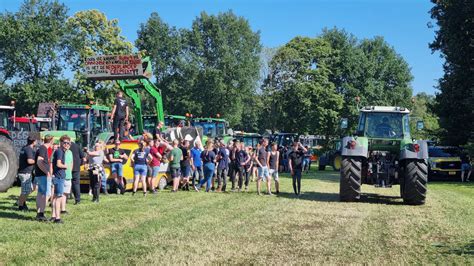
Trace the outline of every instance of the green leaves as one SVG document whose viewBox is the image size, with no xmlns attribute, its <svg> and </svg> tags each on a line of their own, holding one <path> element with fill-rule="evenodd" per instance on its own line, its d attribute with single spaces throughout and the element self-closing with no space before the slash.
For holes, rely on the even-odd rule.
<svg viewBox="0 0 474 266">
<path fill-rule="evenodd" d="M 390 105 L 410 107 L 410 100 L 412 91 L 409 84 L 412 79 L 408 64 L 380 36 L 370 40 L 359 40 L 346 32 L 336 29 L 329 30 L 325 29 L 319 38 L 297 37 L 279 49 L 270 64 L 270 73 L 269 78 L 265 80 L 264 89 L 267 104 L 266 115 L 267 128 L 296 132 L 309 132 L 322 135 L 338 137 L 341 133 L 339 129 L 340 118 L 349 118 L 349 126 L 353 128 L 357 125 L 358 112 L 356 98 L 361 97 L 361 105 Z"/>
<path fill-rule="evenodd" d="M 136 43 L 138 49 L 151 56 L 154 66 L 154 71 L 157 78 L 157 86 L 163 91 L 165 110 L 171 114 L 182 114 L 188 112 L 205 117 L 214 117 L 219 113 L 233 125 L 243 126 L 242 117 L 245 109 L 249 107 L 248 100 L 255 92 L 260 69 L 259 53 L 261 48 L 258 32 L 253 32 L 247 20 L 234 14 L 230 11 L 216 15 L 209 15 L 204 12 L 194 20 L 190 29 L 177 29 L 168 25 L 162 21 L 158 14 L 153 13 L 147 22 L 141 25 Z"/>
<path fill-rule="evenodd" d="M 474 43 L 473 39 L 474 25 L 474 1 L 458 1 L 450 0 L 436 1 L 432 0 L 434 6 L 431 10 L 431 17 L 436 20 L 438 26 L 435 39 L 430 45 L 432 51 L 439 51 L 445 60 L 443 67 L 445 72 L 443 77 L 439 79 L 439 88 L 440 92 L 436 97 L 438 104 L 436 111 L 440 118 L 440 124 L 445 130 L 442 135 L 443 142 L 450 145 L 462 145 L 468 143 L 469 139 L 474 138 L 474 110 L 473 106 L 474 98 Z"/>
</svg>

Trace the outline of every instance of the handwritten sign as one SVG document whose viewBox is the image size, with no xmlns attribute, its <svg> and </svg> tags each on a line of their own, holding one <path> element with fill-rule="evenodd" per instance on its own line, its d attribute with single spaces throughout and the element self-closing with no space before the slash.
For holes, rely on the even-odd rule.
<svg viewBox="0 0 474 266">
<path fill-rule="evenodd" d="M 137 55 L 104 55 L 98 56 L 88 57 L 85 62 L 86 68 L 86 74 L 87 78 L 99 80 L 104 79 L 110 80 L 111 79 L 125 79 L 129 78 L 134 79 L 138 78 L 145 77 L 141 58 Z"/>
<path fill-rule="evenodd" d="M 10 135 L 12 139 L 13 145 L 17 154 L 19 155 L 21 151 L 22 148 L 26 145 L 27 145 L 27 140 L 29 136 L 31 136 L 36 139 L 39 140 L 40 136 L 39 132 L 31 132 L 20 130 L 22 131 L 10 131 Z M 36 143 L 39 144 L 39 141 Z"/>
</svg>

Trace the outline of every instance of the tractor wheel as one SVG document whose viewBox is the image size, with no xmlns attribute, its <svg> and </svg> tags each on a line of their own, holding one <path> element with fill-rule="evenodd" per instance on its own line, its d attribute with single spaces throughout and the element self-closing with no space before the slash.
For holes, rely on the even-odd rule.
<svg viewBox="0 0 474 266">
<path fill-rule="evenodd" d="M 319 164 L 318 167 L 319 172 L 320 171 L 324 171 L 326 166 L 327 165 Z"/>
<path fill-rule="evenodd" d="M 334 171 L 338 171 L 341 169 L 341 165 L 342 161 L 341 163 L 342 158 L 340 154 L 335 154 L 332 167 L 333 167 Z"/>
<path fill-rule="evenodd" d="M 354 201 L 358 201 L 360 199 L 362 167 L 362 158 L 358 157 L 342 157 L 340 183 L 340 200 L 348 202 Z"/>
<path fill-rule="evenodd" d="M 405 164 L 405 171 L 403 179 L 404 179 L 400 186 L 404 186 L 401 190 L 404 203 L 412 205 L 421 205 L 425 203 L 426 194 L 427 190 L 428 174 L 428 168 L 427 164 L 425 160 L 407 160 Z"/>
<path fill-rule="evenodd" d="M 11 141 L 5 137 L 0 136 L 0 192 L 5 192 L 11 187 L 15 180 L 17 175 L 18 165 L 18 157 L 13 146 Z"/>
</svg>

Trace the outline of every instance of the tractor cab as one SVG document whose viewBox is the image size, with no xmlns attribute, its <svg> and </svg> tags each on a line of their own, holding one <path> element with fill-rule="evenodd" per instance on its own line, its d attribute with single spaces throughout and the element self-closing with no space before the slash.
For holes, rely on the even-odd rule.
<svg viewBox="0 0 474 266">
<path fill-rule="evenodd" d="M 15 115 L 15 108 L 12 106 L 1 106 L 0 104 L 0 128 L 6 130 L 13 130 L 13 123 L 12 119 Z"/>
<path fill-rule="evenodd" d="M 83 147 L 89 147 L 98 136 L 102 133 L 110 132 L 109 114 L 110 108 L 104 106 L 94 105 L 74 105 L 60 105 L 58 112 L 58 123 L 57 127 L 58 131 L 72 131 L 76 132 L 77 139 Z"/>
<path fill-rule="evenodd" d="M 203 131 L 203 135 L 212 138 L 222 137 L 227 135 L 227 131 L 228 123 L 225 119 L 215 118 L 197 118 L 193 119 L 193 126 L 196 127 L 201 127 Z"/>
</svg>

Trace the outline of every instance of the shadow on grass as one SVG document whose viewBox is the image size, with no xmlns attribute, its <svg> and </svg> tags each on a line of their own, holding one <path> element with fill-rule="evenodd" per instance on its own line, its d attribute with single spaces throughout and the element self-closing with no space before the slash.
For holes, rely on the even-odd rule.
<svg viewBox="0 0 474 266">
<path fill-rule="evenodd" d="M 16 210 L 13 208 L 4 207 L 0 207 L 0 219 L 4 218 L 8 219 L 23 220 L 27 220 L 31 221 L 33 220 L 31 217 L 25 216 L 19 213 L 15 212 Z"/>
<path fill-rule="evenodd" d="M 299 197 L 294 194 L 295 193 L 280 192 L 277 196 L 279 197 L 296 199 L 313 201 L 326 202 L 339 202 L 339 195 L 335 193 L 314 192 L 303 192 Z"/>
<path fill-rule="evenodd" d="M 474 255 L 474 240 L 471 240 L 470 242 L 458 248 L 454 249 L 452 249 L 445 253 L 460 255 Z"/>
<path fill-rule="evenodd" d="M 303 200 L 323 202 L 340 202 L 339 195 L 338 193 L 312 192 L 303 192 L 299 197 L 292 193 L 284 192 L 280 192 L 277 196 L 279 197 L 296 199 Z M 357 203 L 379 204 L 394 205 L 405 205 L 401 200 L 400 202 L 400 197 L 394 196 L 387 196 L 370 193 L 362 193 L 360 199 Z"/>
<path fill-rule="evenodd" d="M 360 201 L 358 202 L 364 203 L 375 204 L 396 205 L 403 205 L 405 204 L 401 201 L 399 196 L 388 196 L 371 193 L 361 193 Z"/>
</svg>

